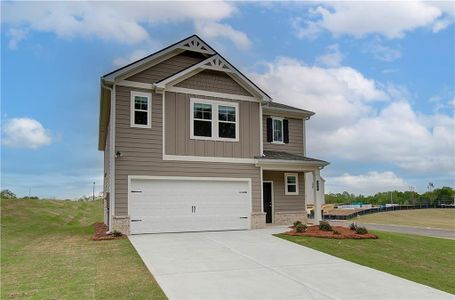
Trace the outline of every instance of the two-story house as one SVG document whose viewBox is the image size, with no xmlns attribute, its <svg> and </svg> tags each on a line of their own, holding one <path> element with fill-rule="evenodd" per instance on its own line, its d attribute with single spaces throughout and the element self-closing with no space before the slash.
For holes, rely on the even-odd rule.
<svg viewBox="0 0 455 300">
<path fill-rule="evenodd" d="M 306 221 L 305 198 L 312 198 L 316 208 L 315 221 L 320 220 L 320 206 L 324 199 L 324 182 L 319 172 L 328 162 L 306 157 L 305 127 L 313 112 L 277 103 L 198 36 L 194 35 L 101 77 L 99 133 L 99 150 L 104 152 L 105 221 L 111 231 L 116 230 L 129 234 L 144 233 L 243 229 L 262 228 L 269 224 L 289 224 L 297 220 Z"/>
</svg>

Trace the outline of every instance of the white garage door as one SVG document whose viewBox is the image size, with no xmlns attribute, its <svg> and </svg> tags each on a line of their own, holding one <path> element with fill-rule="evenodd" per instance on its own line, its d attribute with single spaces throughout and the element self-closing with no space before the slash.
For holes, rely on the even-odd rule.
<svg viewBox="0 0 455 300">
<path fill-rule="evenodd" d="M 231 230 L 248 229 L 250 224 L 250 193 L 248 181 L 193 180 L 159 179 L 132 179 L 130 184 L 129 207 L 131 222 L 130 230 L 132 234 L 145 233 L 172 232 L 216 230 Z"/>
</svg>

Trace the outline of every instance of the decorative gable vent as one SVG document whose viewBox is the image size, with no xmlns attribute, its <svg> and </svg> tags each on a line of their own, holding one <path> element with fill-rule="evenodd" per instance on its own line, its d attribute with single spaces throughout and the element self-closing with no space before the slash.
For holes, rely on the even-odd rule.
<svg viewBox="0 0 455 300">
<path fill-rule="evenodd" d="M 204 68 L 209 69 L 220 71 L 229 72 L 233 72 L 233 70 L 225 63 L 223 59 L 222 59 L 217 55 L 214 56 L 208 59 L 204 65 Z"/>
<path fill-rule="evenodd" d="M 214 52 L 206 45 L 201 40 L 196 37 L 192 37 L 191 39 L 184 41 L 180 48 L 191 51 L 203 53 L 208 54 L 213 54 Z"/>
</svg>

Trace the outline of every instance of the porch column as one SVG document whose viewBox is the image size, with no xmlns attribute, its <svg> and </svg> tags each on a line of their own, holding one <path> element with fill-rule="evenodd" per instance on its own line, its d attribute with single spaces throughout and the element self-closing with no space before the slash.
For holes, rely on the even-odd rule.
<svg viewBox="0 0 455 300">
<path fill-rule="evenodd" d="M 321 201 L 320 197 L 318 197 L 319 192 L 318 189 L 318 182 L 320 177 L 320 173 L 319 169 L 312 171 L 313 179 L 313 188 L 314 208 L 314 223 L 317 224 L 322 220 L 321 207 Z M 319 182 L 319 190 L 320 188 L 321 182 Z"/>
</svg>

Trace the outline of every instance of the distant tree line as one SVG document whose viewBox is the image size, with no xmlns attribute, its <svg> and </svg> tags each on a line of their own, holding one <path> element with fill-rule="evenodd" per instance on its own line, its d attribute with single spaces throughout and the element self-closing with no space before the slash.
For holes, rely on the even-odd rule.
<svg viewBox="0 0 455 300">
<path fill-rule="evenodd" d="M 1 190 L 0 195 L 0 199 L 34 199 L 36 200 L 41 199 L 37 196 L 31 196 L 17 197 L 15 193 L 8 189 L 3 189 L 5 190 Z M 93 196 L 85 196 L 85 195 L 77 199 L 77 201 L 93 201 Z M 95 196 L 95 201 L 104 199 L 103 198 L 103 194 L 101 192 L 99 195 Z M 70 199 L 62 199 L 65 200 L 72 200 Z"/>
<path fill-rule="evenodd" d="M 407 191 L 403 192 L 399 191 L 390 191 L 377 193 L 371 196 L 357 195 L 350 193 L 346 191 L 342 193 L 331 193 L 325 195 L 325 203 L 350 204 L 361 202 L 367 204 L 380 205 L 392 203 L 403 205 L 419 205 L 450 204 L 454 204 L 455 191 L 452 187 L 445 187 L 435 189 L 421 194 L 414 191 Z"/>
</svg>

